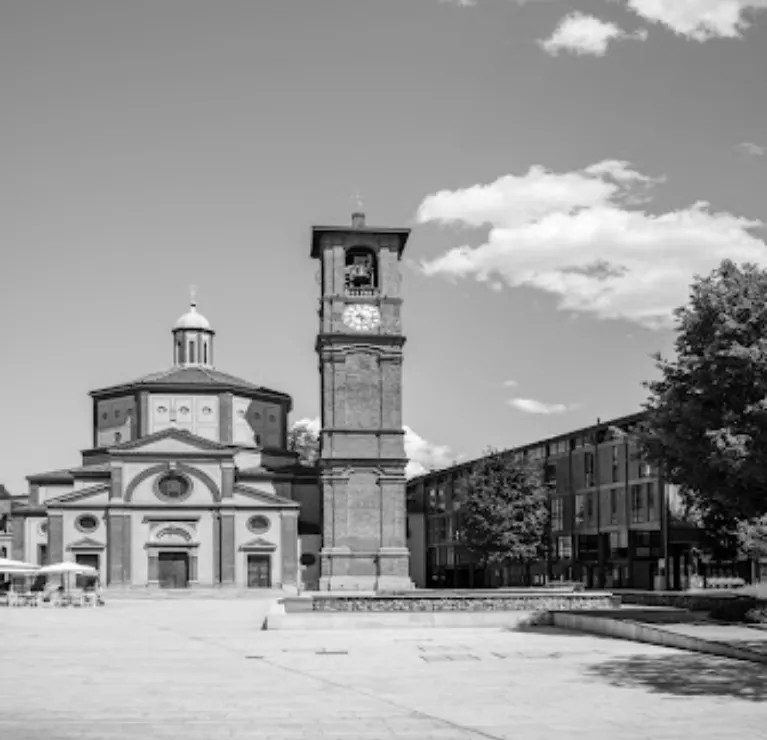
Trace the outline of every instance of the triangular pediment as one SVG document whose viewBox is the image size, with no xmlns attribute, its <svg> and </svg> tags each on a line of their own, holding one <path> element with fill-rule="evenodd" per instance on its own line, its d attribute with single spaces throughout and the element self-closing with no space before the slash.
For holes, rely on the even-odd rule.
<svg viewBox="0 0 767 740">
<path fill-rule="evenodd" d="M 201 454 L 234 455 L 234 450 L 230 446 L 206 439 L 187 431 L 174 428 L 170 428 L 118 445 L 109 448 L 109 453 L 117 456 L 128 455 L 159 454 Z"/>
<path fill-rule="evenodd" d="M 105 545 L 89 537 L 85 537 L 68 545 L 66 549 L 69 551 L 84 550 L 105 550 Z"/>
<path fill-rule="evenodd" d="M 233 490 L 236 497 L 244 497 L 250 503 L 256 503 L 265 507 L 278 508 L 299 508 L 300 504 L 293 500 L 271 493 L 263 491 L 241 484 L 236 484 Z"/>
<path fill-rule="evenodd" d="M 239 551 L 249 551 L 272 552 L 277 549 L 277 545 L 261 537 L 258 537 L 239 546 Z"/>
<path fill-rule="evenodd" d="M 46 507 L 55 507 L 59 505 L 63 505 L 87 501 L 94 504 L 107 504 L 111 484 L 108 482 L 103 482 L 92 486 L 48 499 L 45 503 Z"/>
</svg>

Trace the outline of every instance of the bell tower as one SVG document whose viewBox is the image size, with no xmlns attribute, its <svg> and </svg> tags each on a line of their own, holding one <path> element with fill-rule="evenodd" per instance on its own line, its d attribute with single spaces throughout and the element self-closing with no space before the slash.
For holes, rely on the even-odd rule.
<svg viewBox="0 0 767 740">
<path fill-rule="evenodd" d="M 411 230 L 399 228 L 375 228 L 366 226 L 364 213 L 356 212 L 350 226 L 319 226 L 313 228 L 311 256 L 320 261 L 319 331 L 316 344 L 321 382 L 321 425 L 320 458 L 323 511 L 323 548 L 321 552 L 321 590 L 385 591 L 411 589 L 406 532 L 406 505 L 404 431 L 402 427 L 402 362 L 405 340 L 401 325 L 400 260 Z"/>
</svg>

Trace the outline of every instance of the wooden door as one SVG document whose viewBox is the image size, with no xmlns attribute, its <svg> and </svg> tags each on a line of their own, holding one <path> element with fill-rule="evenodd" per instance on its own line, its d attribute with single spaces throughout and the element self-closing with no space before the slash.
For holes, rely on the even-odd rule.
<svg viewBox="0 0 767 740">
<path fill-rule="evenodd" d="M 171 552 L 160 553 L 158 557 L 158 580 L 160 588 L 186 588 L 188 585 L 188 557 L 187 553 Z"/>
<path fill-rule="evenodd" d="M 247 583 L 249 588 L 271 588 L 271 564 L 269 555 L 248 555 L 247 566 Z"/>
</svg>

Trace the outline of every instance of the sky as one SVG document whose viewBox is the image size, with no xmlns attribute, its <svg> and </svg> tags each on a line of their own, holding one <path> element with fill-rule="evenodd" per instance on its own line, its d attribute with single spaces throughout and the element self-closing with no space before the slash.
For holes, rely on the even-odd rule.
<svg viewBox="0 0 767 740">
<path fill-rule="evenodd" d="M 405 347 L 404 410 L 412 472 L 524 443 L 639 410 L 647 394 L 641 383 L 656 376 L 651 353 L 673 350 L 673 308 L 684 303 L 692 276 L 709 272 L 725 257 L 765 264 L 767 169 L 767 0 L 215 0 L 0 0 L 0 327 L 3 343 L 0 391 L 0 481 L 17 495 L 26 492 L 25 475 L 80 464 L 80 451 L 90 446 L 90 390 L 127 381 L 171 365 L 171 326 L 187 309 L 190 285 L 196 285 L 199 309 L 215 327 L 217 368 L 293 395 L 295 420 L 319 415 L 316 356 L 317 264 L 309 258 L 310 231 L 315 224 L 348 224 L 359 192 L 370 225 L 413 228 L 403 261 Z"/>
</svg>

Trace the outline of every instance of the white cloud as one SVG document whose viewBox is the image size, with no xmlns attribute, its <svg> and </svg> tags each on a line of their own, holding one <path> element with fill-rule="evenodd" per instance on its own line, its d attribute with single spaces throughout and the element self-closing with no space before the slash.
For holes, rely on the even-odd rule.
<svg viewBox="0 0 767 740">
<path fill-rule="evenodd" d="M 749 25 L 747 14 L 767 8 L 767 0 L 627 0 L 628 7 L 646 20 L 664 25 L 677 34 L 702 42 L 716 37 L 729 38 L 738 38 Z"/>
<path fill-rule="evenodd" d="M 557 403 L 545 403 L 534 399 L 514 398 L 508 401 L 509 405 L 517 409 L 526 413 L 544 415 L 565 413 L 574 407 L 565 404 Z"/>
<path fill-rule="evenodd" d="M 454 191 L 441 191 L 426 197 L 419 207 L 418 222 L 491 227 L 484 245 L 457 247 L 421 265 L 424 274 L 457 277 L 474 276 L 480 283 L 499 278 L 511 287 L 528 286 L 556 295 L 559 309 L 580 312 L 603 318 L 623 318 L 651 328 L 671 326 L 673 309 L 687 302 L 689 285 L 694 275 L 710 273 L 724 258 L 767 265 L 767 245 L 748 230 L 764 225 L 759 221 L 712 210 L 707 202 L 698 202 L 679 210 L 653 214 L 635 207 L 648 198 L 652 186 L 660 181 L 633 170 L 627 162 L 608 160 L 574 172 L 556 173 L 535 165 L 524 175 L 506 175 L 489 184 L 479 184 Z"/>
<path fill-rule="evenodd" d="M 538 42 L 543 49 L 552 56 L 557 56 L 560 51 L 567 51 L 577 55 L 585 55 L 602 56 L 606 53 L 609 42 L 620 39 L 626 39 L 647 40 L 647 31 L 643 29 L 633 34 L 629 34 L 614 23 L 603 21 L 593 16 L 581 13 L 576 11 L 569 14 L 562 19 L 550 38 Z"/>
<path fill-rule="evenodd" d="M 429 442 L 415 432 L 409 427 L 405 425 L 405 451 L 409 461 L 405 471 L 408 478 L 423 474 L 430 470 L 443 468 L 453 464 L 460 458 L 446 445 L 439 445 Z"/>
<path fill-rule="evenodd" d="M 740 150 L 747 154 L 754 156 L 763 156 L 767 155 L 767 146 L 760 145 L 749 142 L 744 142 L 739 145 Z"/>
<path fill-rule="evenodd" d="M 456 462 L 460 457 L 451 451 L 450 446 L 433 444 L 416 433 L 409 426 L 404 426 L 405 436 L 404 443 L 406 455 L 409 459 L 405 472 L 408 478 L 423 474 L 430 470 L 444 468 Z M 318 436 L 320 429 L 320 420 L 317 416 L 313 418 L 302 418 L 294 422 L 293 426 L 302 426 L 312 433 Z"/>
<path fill-rule="evenodd" d="M 515 380 L 511 379 L 504 381 L 504 387 L 516 387 L 519 383 Z"/>
</svg>

